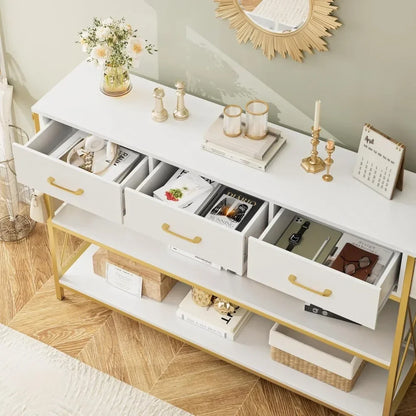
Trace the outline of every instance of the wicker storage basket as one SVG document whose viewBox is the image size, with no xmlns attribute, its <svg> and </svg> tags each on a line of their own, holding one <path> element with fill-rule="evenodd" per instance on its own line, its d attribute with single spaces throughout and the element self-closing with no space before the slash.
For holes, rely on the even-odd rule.
<svg viewBox="0 0 416 416">
<path fill-rule="evenodd" d="M 346 392 L 351 391 L 366 362 L 359 358 L 339 350 L 320 341 L 313 339 L 288 328 L 275 324 L 270 332 L 271 358 L 276 361 L 333 386 Z"/>
</svg>

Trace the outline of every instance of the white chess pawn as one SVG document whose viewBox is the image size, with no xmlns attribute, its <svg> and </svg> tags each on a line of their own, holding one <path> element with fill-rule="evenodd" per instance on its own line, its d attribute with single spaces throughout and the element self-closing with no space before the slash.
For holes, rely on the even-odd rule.
<svg viewBox="0 0 416 416">
<path fill-rule="evenodd" d="M 165 121 L 168 117 L 168 113 L 166 109 L 164 108 L 163 104 L 163 100 L 162 100 L 165 95 L 164 90 L 161 88 L 155 88 L 153 92 L 153 95 L 155 99 L 155 106 L 152 112 L 152 118 L 154 121 L 161 122 Z"/>
<path fill-rule="evenodd" d="M 186 108 L 184 104 L 185 86 L 184 82 L 182 81 L 178 81 L 175 83 L 175 87 L 177 88 L 176 92 L 177 98 L 177 105 L 176 109 L 173 113 L 175 119 L 178 120 L 184 120 L 188 118 L 189 116 L 189 112 Z"/>
</svg>

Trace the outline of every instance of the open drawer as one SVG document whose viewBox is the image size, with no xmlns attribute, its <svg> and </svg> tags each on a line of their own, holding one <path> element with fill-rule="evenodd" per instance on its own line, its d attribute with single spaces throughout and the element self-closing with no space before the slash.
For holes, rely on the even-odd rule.
<svg viewBox="0 0 416 416">
<path fill-rule="evenodd" d="M 153 191 L 161 187 L 170 179 L 178 168 L 161 162 L 156 167 L 137 189 L 126 189 L 125 193 L 126 207 L 125 225 L 150 237 L 168 244 L 198 258 L 217 265 L 241 275 L 245 272 L 247 247 L 247 237 L 251 235 L 258 237 L 267 225 L 267 212 L 268 204 L 264 202 L 242 231 L 237 231 L 213 222 L 203 217 L 166 203 L 153 197 Z"/>
<path fill-rule="evenodd" d="M 379 310 L 383 307 L 394 286 L 399 271 L 400 261 L 400 253 L 394 252 L 377 281 L 373 284 L 358 279 L 354 277 L 286 250 L 275 245 L 288 226 L 297 214 L 281 208 L 259 239 L 249 238 L 247 277 L 300 299 L 347 318 L 370 328 L 375 329 Z"/>
<path fill-rule="evenodd" d="M 49 154 L 80 131 L 55 121 L 50 121 L 45 128 L 36 134 L 25 146 L 14 144 L 15 163 L 18 181 L 24 184 L 78 207 L 94 213 L 107 219 L 118 223 L 122 222 L 124 207 L 123 190 L 126 185 L 136 186 L 148 175 L 148 164 L 147 157 L 141 156 L 138 163 L 132 171 L 119 184 L 69 164 Z M 85 132 L 85 137 L 89 135 Z"/>
</svg>

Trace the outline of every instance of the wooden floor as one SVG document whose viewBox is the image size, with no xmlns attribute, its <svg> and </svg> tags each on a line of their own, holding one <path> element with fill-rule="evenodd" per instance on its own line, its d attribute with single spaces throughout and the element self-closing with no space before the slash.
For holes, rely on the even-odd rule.
<svg viewBox="0 0 416 416">
<path fill-rule="evenodd" d="M 290 416 L 333 416 L 337 413 L 257 377 L 123 316 L 109 310 L 66 290 L 65 301 L 57 301 L 51 274 L 51 263 L 47 240 L 46 228 L 39 223 L 29 238 L 19 243 L 0 243 L 0 322 L 56 348 L 86 363 L 142 390 L 150 393 L 196 415 L 205 416 Z M 404 416 L 416 415 L 416 381 L 414 381 L 397 414 Z M 76 243 L 71 241 L 66 251 L 70 251 Z"/>
</svg>

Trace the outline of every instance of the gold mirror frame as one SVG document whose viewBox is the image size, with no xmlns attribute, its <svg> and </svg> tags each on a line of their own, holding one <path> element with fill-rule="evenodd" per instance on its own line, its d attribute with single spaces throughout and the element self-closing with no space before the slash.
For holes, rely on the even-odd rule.
<svg viewBox="0 0 416 416">
<path fill-rule="evenodd" d="M 342 25 L 332 13 L 339 7 L 332 5 L 334 0 L 309 0 L 309 14 L 307 19 L 303 25 L 298 30 L 288 33 L 275 33 L 263 28 L 255 23 L 247 16 L 239 5 L 237 0 L 213 0 L 219 4 L 216 10 L 216 16 L 225 19 L 229 19 L 231 27 L 237 31 L 237 40 L 241 43 L 252 42 L 255 48 L 261 47 L 265 56 L 269 59 L 274 58 L 277 51 L 284 59 L 288 55 L 298 62 L 302 62 L 304 56 L 303 52 L 313 53 L 313 49 L 320 51 L 328 51 L 327 44 L 323 37 L 333 36 L 328 30 L 337 28 Z"/>
</svg>

